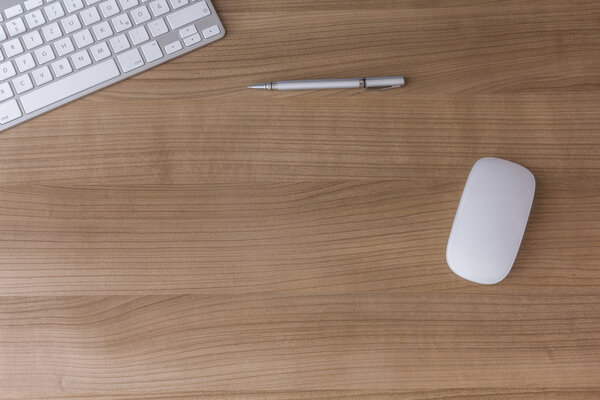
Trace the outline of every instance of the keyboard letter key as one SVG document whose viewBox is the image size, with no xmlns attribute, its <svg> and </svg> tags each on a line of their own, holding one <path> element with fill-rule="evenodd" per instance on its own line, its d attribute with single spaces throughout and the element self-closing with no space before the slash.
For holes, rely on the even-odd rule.
<svg viewBox="0 0 600 400">
<path fill-rule="evenodd" d="M 55 55 L 50 45 L 47 45 L 35 51 L 35 54 L 39 64 L 44 64 L 55 59 Z"/>
<path fill-rule="evenodd" d="M 53 23 L 43 27 L 42 30 L 44 37 L 47 42 L 50 42 L 62 36 L 62 32 L 60 28 L 57 23 Z"/>
<path fill-rule="evenodd" d="M 131 13 L 133 17 L 135 24 L 140 24 L 145 22 L 151 19 L 150 13 L 145 5 L 142 5 L 141 7 L 134 9 Z"/>
<path fill-rule="evenodd" d="M 33 84 L 28 74 L 25 74 L 13 80 L 12 82 L 15 89 L 18 94 L 23 93 L 33 88 Z"/>
<path fill-rule="evenodd" d="M 92 61 L 87 51 L 88 50 L 83 50 L 77 53 L 76 53 L 71 56 L 71 59 L 75 68 L 76 69 L 80 69 L 89 65 L 92 64 Z"/>
<path fill-rule="evenodd" d="M 3 101 L 10 98 L 14 95 L 10 86 L 8 82 L 4 82 L 0 84 L 0 101 Z"/>
<path fill-rule="evenodd" d="M 0 80 L 5 80 L 12 77 L 16 75 L 16 71 L 11 61 L 8 61 L 1 64 L 0 65 Z"/>
<path fill-rule="evenodd" d="M 3 45 L 5 52 L 6 56 L 9 58 L 13 57 L 24 52 L 23 48 L 18 38 L 5 42 Z"/>
<path fill-rule="evenodd" d="M 109 48 L 105 41 L 103 42 L 98 44 L 91 47 L 90 50 L 91 51 L 95 61 L 100 61 L 112 55 Z"/>
<path fill-rule="evenodd" d="M 111 28 L 109 23 L 106 21 L 102 21 L 102 22 L 94 26 L 93 29 L 95 35 L 97 40 L 100 41 L 105 39 L 113 35 L 113 32 Z"/>
<path fill-rule="evenodd" d="M 99 5 L 103 15 L 106 18 L 108 18 L 115 15 L 119 13 L 119 9 L 115 1 L 116 0 L 109 0 L 104 2 Z"/>
<path fill-rule="evenodd" d="M 101 20 L 100 16 L 96 8 L 95 7 L 91 7 L 81 13 L 81 16 L 85 25 L 88 26 Z"/>
<path fill-rule="evenodd" d="M 67 59 L 61 59 L 51 64 L 56 78 L 59 78 L 71 73 L 72 71 L 71 65 Z"/>
<path fill-rule="evenodd" d="M 51 81 L 53 78 L 51 73 L 48 67 L 44 65 L 44 67 L 38 69 L 34 71 L 33 72 L 32 74 L 34 78 L 36 85 L 39 86 Z"/>
</svg>

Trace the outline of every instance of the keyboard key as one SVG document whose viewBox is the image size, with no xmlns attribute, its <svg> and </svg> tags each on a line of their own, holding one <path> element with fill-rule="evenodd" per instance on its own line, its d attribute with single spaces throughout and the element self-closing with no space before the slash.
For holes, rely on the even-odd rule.
<svg viewBox="0 0 600 400">
<path fill-rule="evenodd" d="M 147 62 L 150 63 L 159 59 L 163 57 L 163 54 L 161 49 L 156 40 L 141 47 L 142 51 L 143 52 Z"/>
<path fill-rule="evenodd" d="M 31 113 L 45 107 L 74 95 L 117 77 L 120 75 L 119 71 L 114 60 L 110 59 L 73 74 L 61 80 L 49 84 L 31 92 L 21 97 L 21 102 L 26 113 Z"/>
<path fill-rule="evenodd" d="M 119 0 L 122 8 L 123 10 L 127 10 L 136 6 L 139 4 L 138 0 Z"/>
<path fill-rule="evenodd" d="M 10 36 L 16 36 L 24 32 L 25 32 L 26 28 L 22 18 L 16 18 L 6 23 L 6 27 Z"/>
<path fill-rule="evenodd" d="M 37 86 L 40 86 L 53 80 L 53 78 L 49 68 L 47 66 L 43 66 L 43 67 L 36 70 L 32 72 L 32 75 Z"/>
<path fill-rule="evenodd" d="M 155 17 L 158 17 L 167 13 L 170 11 L 167 3 L 166 0 L 157 0 L 150 3 L 150 7 Z"/>
<path fill-rule="evenodd" d="M 5 82 L 0 84 L 0 101 L 3 101 L 10 98 L 14 96 L 14 94 L 8 82 Z"/>
<path fill-rule="evenodd" d="M 85 7 L 84 6 L 82 0 L 63 0 L 68 13 L 72 13 L 81 9 Z"/>
<path fill-rule="evenodd" d="M 165 22 L 162 18 L 157 19 L 151 22 L 147 25 L 153 37 L 157 37 L 168 32 L 168 29 Z"/>
<path fill-rule="evenodd" d="M 25 19 L 29 28 L 32 29 L 37 27 L 40 26 L 46 22 L 42 12 L 41 10 L 36 10 L 32 12 L 25 15 Z"/>
<path fill-rule="evenodd" d="M 92 61 L 87 50 L 83 50 L 71 56 L 71 61 L 72 61 L 75 68 L 76 69 L 80 69 L 89 65 L 92 64 Z"/>
<path fill-rule="evenodd" d="M 145 22 L 150 20 L 151 18 L 150 14 L 146 6 L 142 4 L 142 6 L 135 9 L 131 12 L 135 24 L 138 25 Z"/>
<path fill-rule="evenodd" d="M 29 11 L 36 8 L 41 7 L 43 4 L 43 0 L 26 0 L 24 4 L 25 8 Z"/>
<path fill-rule="evenodd" d="M 129 32 L 129 35 L 133 45 L 138 45 L 149 40 L 150 38 L 146 30 L 143 26 L 134 29 Z"/>
<path fill-rule="evenodd" d="M 40 31 L 32 31 L 28 33 L 27 33 L 22 36 L 22 39 L 24 43 L 26 48 L 30 50 L 42 45 L 43 44 L 43 40 L 39 32 Z"/>
<path fill-rule="evenodd" d="M 85 10 L 80 14 L 82 18 L 84 25 L 88 26 L 101 20 L 101 18 L 96 8 L 95 7 L 91 7 L 91 8 Z"/>
<path fill-rule="evenodd" d="M 114 53 L 119 53 L 125 50 L 130 48 L 130 45 L 127 37 L 123 34 L 115 37 L 110 40 L 110 43 L 113 49 Z"/>
<path fill-rule="evenodd" d="M 217 35 L 220 33 L 220 30 L 218 26 L 216 25 L 214 25 L 210 27 L 203 30 L 202 31 L 202 35 L 207 39 L 208 39 Z"/>
<path fill-rule="evenodd" d="M 63 27 L 65 34 L 69 34 L 78 30 L 82 27 L 78 17 L 76 16 L 78 15 L 69 15 L 69 16 L 61 20 L 61 24 Z"/>
<path fill-rule="evenodd" d="M 58 56 L 63 56 L 70 53 L 74 51 L 75 49 L 72 42 L 70 38 L 66 38 L 62 39 L 54 43 L 55 48 L 57 52 Z"/>
<path fill-rule="evenodd" d="M 55 2 L 49 5 L 45 7 L 44 6 L 44 10 L 48 19 L 48 21 L 52 21 L 62 17 L 65 15 L 64 10 L 60 2 Z"/>
<path fill-rule="evenodd" d="M 187 0 L 170 0 L 171 5 L 173 9 L 177 9 L 189 4 L 189 1 Z"/>
<path fill-rule="evenodd" d="M 8 8 L 4 11 L 5 16 L 7 20 L 23 13 L 24 11 L 21 5 L 19 4 Z"/>
<path fill-rule="evenodd" d="M 19 94 L 23 93 L 32 89 L 33 88 L 33 84 L 28 74 L 26 74 L 14 79 L 12 82 L 16 92 Z"/>
<path fill-rule="evenodd" d="M 20 56 L 15 59 L 15 63 L 17 66 L 18 70 L 22 73 L 34 68 L 36 66 L 33 57 L 31 53 L 27 53 L 21 56 Z"/>
<path fill-rule="evenodd" d="M 8 61 L 1 64 L 0 65 L 0 80 L 2 81 L 12 77 L 16 75 L 16 72 L 14 66 L 11 61 Z"/>
<path fill-rule="evenodd" d="M 194 26 L 196 25 L 190 25 L 186 27 L 180 30 L 179 29 L 179 34 L 182 39 L 186 37 L 190 36 L 196 33 L 198 33 L 197 28 Z"/>
<path fill-rule="evenodd" d="M 62 37 L 62 32 L 58 24 L 59 23 L 54 22 L 54 23 L 47 25 L 42 28 L 42 32 L 44 37 L 47 42 L 50 42 L 58 38 Z"/>
<path fill-rule="evenodd" d="M 205 0 L 192 5 L 179 10 L 167 16 L 167 18 L 172 29 L 177 29 L 184 26 L 188 25 L 193 22 L 197 20 L 205 17 L 211 14 L 210 10 Z"/>
<path fill-rule="evenodd" d="M 50 45 L 47 45 L 35 51 L 35 55 L 38 61 L 38 64 L 44 64 L 55 59 L 55 54 Z"/>
<path fill-rule="evenodd" d="M 7 37 L 3 27 L 0 24 L 0 42 L 5 40 Z"/>
<path fill-rule="evenodd" d="M 168 55 L 176 52 L 182 49 L 182 45 L 180 41 L 175 41 L 175 42 L 168 44 L 165 47 L 165 51 Z"/>
<path fill-rule="evenodd" d="M 51 64 L 54 74 L 57 78 L 59 78 L 68 74 L 72 72 L 72 69 L 68 59 L 65 58 L 57 61 Z"/>
<path fill-rule="evenodd" d="M 107 21 L 103 21 L 93 27 L 94 35 L 95 35 L 97 40 L 100 41 L 105 39 L 113 35 L 113 32 L 111 28 L 109 23 Z"/>
<path fill-rule="evenodd" d="M 105 41 L 101 43 L 96 45 L 95 45 L 90 48 L 90 50 L 95 61 L 100 61 L 111 56 L 111 53 L 109 48 Z"/>
<path fill-rule="evenodd" d="M 94 40 L 91 33 L 88 28 L 73 35 L 73 37 L 75 40 L 77 47 L 81 49 L 82 48 L 87 46 L 93 43 L 95 41 Z"/>
<path fill-rule="evenodd" d="M 119 13 L 120 11 L 117 4 L 116 4 L 115 0 L 109 0 L 104 2 L 99 5 L 101 11 L 104 17 L 107 18 L 111 17 Z"/>
<path fill-rule="evenodd" d="M 10 122 L 22 116 L 21 111 L 16 101 L 17 100 L 10 100 L 6 102 L 1 104 L 0 105 L 0 124 L 5 124 Z"/>
<path fill-rule="evenodd" d="M 112 19 L 112 22 L 116 32 L 121 32 L 130 29 L 132 26 L 131 22 L 128 15 L 124 13 Z"/>
<path fill-rule="evenodd" d="M 3 46 L 6 56 L 9 58 L 17 55 L 23 53 L 23 48 L 19 39 L 18 38 L 7 41 L 3 45 Z"/>
<path fill-rule="evenodd" d="M 144 65 L 144 62 L 138 50 L 139 49 L 133 49 L 122 54 L 118 56 L 119 63 L 124 73 L 131 71 L 140 67 Z"/>
<path fill-rule="evenodd" d="M 189 47 L 194 45 L 202 41 L 200 34 L 199 35 L 198 33 L 191 36 L 189 36 L 183 39 L 184 41 L 185 46 Z"/>
</svg>

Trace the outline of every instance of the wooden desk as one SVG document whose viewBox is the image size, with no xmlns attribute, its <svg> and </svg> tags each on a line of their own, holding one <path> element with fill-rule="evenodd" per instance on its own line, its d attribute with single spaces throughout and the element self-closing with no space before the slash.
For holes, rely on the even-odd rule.
<svg viewBox="0 0 600 400">
<path fill-rule="evenodd" d="M 225 40 L 44 116 L 0 135 L 0 396 L 5 398 L 271 400 L 346 399 L 598 399 L 600 392 L 600 8 L 597 1 L 522 0 L 444 1 L 215 1 L 229 33 Z M 445 245 L 464 182 L 473 163 L 484 155 L 507 158 L 531 168 L 538 180 L 537 200 L 515 269 L 503 283 L 489 287 L 474 285 L 455 277 L 445 264 Z M 247 84 L 279 79 L 401 74 L 409 77 L 406 90 L 379 92 L 262 93 L 244 89 Z"/>
</svg>

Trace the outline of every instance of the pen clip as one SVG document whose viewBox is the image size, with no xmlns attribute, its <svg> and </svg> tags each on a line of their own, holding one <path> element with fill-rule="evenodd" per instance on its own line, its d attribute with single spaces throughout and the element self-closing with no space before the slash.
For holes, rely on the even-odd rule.
<svg viewBox="0 0 600 400">
<path fill-rule="evenodd" d="M 362 78 L 360 84 L 361 87 L 365 90 L 370 90 L 385 91 L 393 89 L 400 88 L 404 87 L 404 83 L 400 84 L 394 84 L 382 86 L 369 86 L 367 83 L 367 79 L 371 79 L 376 81 L 380 81 L 384 79 L 388 80 L 389 82 L 389 79 L 385 78 Z"/>
<path fill-rule="evenodd" d="M 368 87 L 364 88 L 364 90 L 371 91 L 385 91 L 398 88 L 402 88 L 404 86 L 402 85 L 389 85 L 391 86 L 379 87 Z"/>
</svg>

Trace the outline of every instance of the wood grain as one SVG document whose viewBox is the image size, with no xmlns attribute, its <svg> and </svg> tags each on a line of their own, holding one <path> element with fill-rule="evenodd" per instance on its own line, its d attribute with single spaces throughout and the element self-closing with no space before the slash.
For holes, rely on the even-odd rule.
<svg viewBox="0 0 600 400">
<path fill-rule="evenodd" d="M 595 399 L 600 397 L 600 16 L 600 6 L 592 0 L 473 1 L 214 1 L 229 33 L 224 40 L 0 134 L 0 399 L 201 399 L 205 400 L 408 399 Z M 497 156 L 523 164 L 536 175 L 538 187 L 531 219 L 515 268 L 503 283 L 488 288 L 470 284 L 452 275 L 445 263 L 445 244 L 469 168 L 483 156 Z M 272 80 L 406 74 L 407 88 L 388 92 L 261 93 L 244 89 L 248 84 Z"/>
<path fill-rule="evenodd" d="M 567 301 L 562 295 L 446 294 L 367 294 L 294 296 L 265 293 L 261 295 L 109 297 L 6 298 L 2 300 L 2 326 L 12 345 L 3 351 L 2 387 L 9 390 L 41 390 L 50 385 L 82 391 L 123 390 L 162 390 L 167 382 L 176 383 L 179 391 L 205 387 L 221 390 L 243 387 L 249 390 L 280 389 L 283 385 L 289 390 L 323 389 L 370 390 L 416 389 L 422 391 L 444 388 L 478 389 L 483 381 L 492 388 L 528 387 L 532 385 L 588 387 L 597 385 L 597 372 L 600 368 L 597 322 L 600 317 L 600 299 L 593 295 L 570 295 Z"/>
<path fill-rule="evenodd" d="M 186 186 L 102 187 L 26 187 L 0 191 L 0 256 L 3 278 L 0 282 L 0 291 L 5 295 L 25 295 L 214 294 L 232 294 L 274 292 L 306 294 L 369 292 L 403 293 L 441 290 L 461 293 L 477 288 L 455 277 L 445 264 L 445 247 L 464 180 L 434 184 L 413 181 L 356 181 L 289 183 L 207 184 L 191 188 Z M 563 290 L 597 290 L 600 284 L 598 233 L 600 209 L 600 192 L 582 189 L 582 180 L 542 182 L 517 266 L 504 284 L 485 289 L 497 293 L 551 290 L 558 284 Z"/>
</svg>

